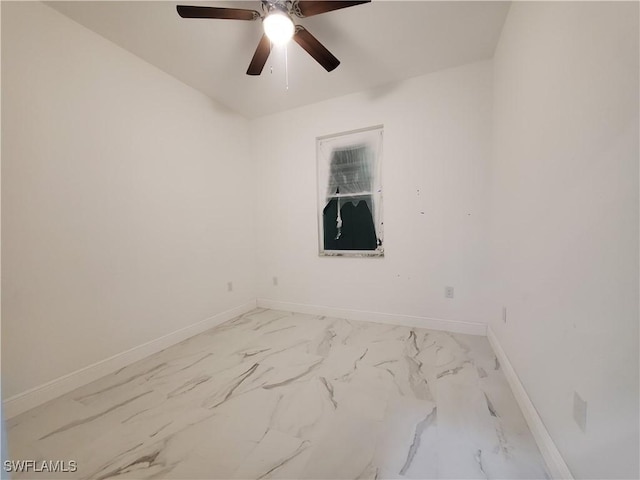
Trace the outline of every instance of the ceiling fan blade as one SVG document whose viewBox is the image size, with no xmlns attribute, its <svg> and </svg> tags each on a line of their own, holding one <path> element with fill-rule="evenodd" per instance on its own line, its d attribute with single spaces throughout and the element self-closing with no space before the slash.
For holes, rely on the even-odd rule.
<svg viewBox="0 0 640 480">
<path fill-rule="evenodd" d="M 247 75 L 260 75 L 269 56 L 271 48 L 271 43 L 268 37 L 264 34 L 261 39 L 259 43 L 249 66 L 247 70 Z"/>
<path fill-rule="evenodd" d="M 298 0 L 294 2 L 292 9 L 293 13 L 300 17 L 307 17 L 335 10 L 341 9 L 366 3 L 370 3 L 371 0 L 338 1 L 333 0 Z"/>
<path fill-rule="evenodd" d="M 340 63 L 340 61 L 310 33 L 303 26 L 297 25 L 293 39 L 319 63 L 329 72 L 335 69 Z"/>
<path fill-rule="evenodd" d="M 218 19 L 247 20 L 255 20 L 260 17 L 259 12 L 253 10 L 229 8 L 225 8 L 202 6 L 189 6 L 179 5 L 176 7 L 179 15 L 183 18 L 195 18 Z"/>
</svg>

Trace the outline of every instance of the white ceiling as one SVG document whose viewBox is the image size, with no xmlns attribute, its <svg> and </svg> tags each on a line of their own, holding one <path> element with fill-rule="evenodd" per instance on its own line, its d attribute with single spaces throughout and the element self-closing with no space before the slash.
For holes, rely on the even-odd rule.
<svg viewBox="0 0 640 480">
<path fill-rule="evenodd" d="M 286 87 L 283 50 L 273 50 L 261 76 L 254 77 L 244 74 L 262 33 L 261 22 L 179 18 L 175 8 L 176 4 L 233 7 L 260 10 L 260 1 L 220 2 L 196 2 L 185 0 L 180 2 L 150 1 L 90 1 L 48 2 L 50 6 L 244 116 L 252 118 L 387 84 L 399 80 L 492 57 L 510 2 L 459 1 L 379 1 L 339 10 L 304 19 L 295 19 L 296 23 L 303 25 L 342 62 L 338 69 L 328 73 L 293 41 L 288 48 L 288 91 Z"/>
</svg>

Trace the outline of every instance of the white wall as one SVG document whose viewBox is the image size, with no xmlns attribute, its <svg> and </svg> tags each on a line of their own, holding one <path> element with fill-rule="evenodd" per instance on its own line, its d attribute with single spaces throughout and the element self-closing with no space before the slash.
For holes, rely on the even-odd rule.
<svg viewBox="0 0 640 480">
<path fill-rule="evenodd" d="M 251 124 L 255 158 L 258 163 L 257 229 L 258 247 L 258 296 L 269 300 L 460 321 L 486 322 L 486 312 L 483 307 L 486 260 L 487 176 L 490 149 L 492 68 L 490 62 L 483 62 L 412 79 L 380 89 L 351 95 L 254 120 Z M 370 126 L 384 124 L 383 169 L 385 258 L 319 257 L 316 185 L 316 137 Z M 444 299 L 445 285 L 455 286 L 455 299 Z M 278 276 L 278 286 L 273 286 L 273 276 Z"/>
<path fill-rule="evenodd" d="M 497 282 L 490 323 L 551 435 L 576 478 L 638 478 L 638 376 L 638 264 L 638 177 L 638 2 L 515 2 L 512 6 L 495 55 L 493 157 L 491 166 L 492 264 Z M 582 432 L 572 418 L 574 390 L 588 402 L 586 433 Z M 508 307 L 507 324 L 501 322 L 501 306 Z"/>
<path fill-rule="evenodd" d="M 252 179 L 247 146 L 248 121 L 225 111 L 206 97 L 44 5 L 32 2 L 2 3 L 2 365 L 3 397 L 8 397 L 256 298 L 254 284 Z M 227 293 L 227 281 L 234 281 L 234 292 Z"/>
</svg>

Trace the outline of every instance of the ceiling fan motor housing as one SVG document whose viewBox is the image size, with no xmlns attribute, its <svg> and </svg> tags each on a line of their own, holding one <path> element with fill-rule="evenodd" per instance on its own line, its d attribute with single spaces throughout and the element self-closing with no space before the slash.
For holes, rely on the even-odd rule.
<svg viewBox="0 0 640 480">
<path fill-rule="evenodd" d="M 271 13 L 277 12 L 281 12 L 289 16 L 291 15 L 294 3 L 290 0 L 262 0 L 262 8 L 265 16 Z"/>
</svg>

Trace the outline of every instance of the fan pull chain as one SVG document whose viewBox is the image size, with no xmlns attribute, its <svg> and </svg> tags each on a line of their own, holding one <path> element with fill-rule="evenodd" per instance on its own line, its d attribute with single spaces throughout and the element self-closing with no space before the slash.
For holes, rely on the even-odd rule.
<svg viewBox="0 0 640 480">
<path fill-rule="evenodd" d="M 289 90 L 289 86 L 288 67 L 288 49 L 286 45 L 285 46 L 285 74 L 286 88 L 287 92 Z"/>
</svg>

